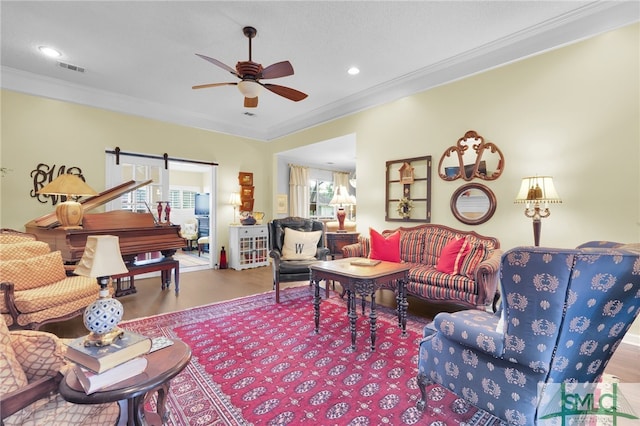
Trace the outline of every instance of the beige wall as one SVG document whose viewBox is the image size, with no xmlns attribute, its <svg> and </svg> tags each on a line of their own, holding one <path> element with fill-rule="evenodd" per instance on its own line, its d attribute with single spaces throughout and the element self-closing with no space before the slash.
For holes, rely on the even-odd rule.
<svg viewBox="0 0 640 426">
<path fill-rule="evenodd" d="M 238 171 L 254 172 L 256 206 L 265 210 L 270 197 L 267 193 L 268 185 L 266 165 L 264 160 L 266 147 L 265 143 L 156 121 L 59 101 L 26 95 L 4 90 L 1 98 L 2 140 L 2 166 L 11 169 L 1 180 L 0 226 L 24 230 L 24 224 L 30 220 L 52 211 L 52 205 L 40 203 L 29 195 L 33 188 L 30 173 L 38 164 L 76 166 L 81 168 L 88 184 L 98 191 L 105 190 L 105 149 L 119 147 L 124 151 L 161 155 L 166 152 L 171 157 L 193 159 L 218 163 L 218 226 L 217 233 L 219 245 L 226 245 L 229 223 L 233 222 L 233 209 L 227 203 L 230 193 L 238 190 Z"/>
<path fill-rule="evenodd" d="M 639 24 L 490 71 L 291 135 L 268 145 L 272 153 L 350 133 L 357 134 L 357 181 L 366 183 L 358 187 L 358 227 L 365 232 L 368 227 L 389 228 L 397 226 L 397 222 L 384 223 L 385 161 L 431 155 L 434 162 L 432 193 L 432 221 L 499 237 L 504 248 L 533 244 L 531 220 L 524 217 L 522 205 L 513 204 L 522 176 L 551 174 L 564 204 L 551 206 L 551 217 L 543 219 L 541 245 L 572 247 L 589 240 L 640 241 L 640 151 Z M 484 225 L 468 226 L 457 221 L 450 211 L 449 202 L 451 195 L 464 181 L 445 182 L 438 177 L 435 169 L 442 153 L 469 129 L 475 130 L 501 149 L 505 157 L 505 171 L 497 181 L 482 182 L 496 194 L 498 205 L 494 217 Z"/>
<path fill-rule="evenodd" d="M 384 223 L 385 161 L 431 154 L 435 168 L 443 151 L 471 128 L 499 146 L 506 159 L 505 171 L 497 181 L 484 182 L 495 194 L 499 203 L 494 217 L 482 226 L 467 226 L 456 221 L 449 209 L 450 196 L 463 182 L 443 182 L 433 170 L 432 201 L 432 222 L 499 237 L 504 248 L 532 244 L 531 220 L 524 217 L 522 205 L 512 204 L 522 176 L 551 174 L 564 204 L 551 206 L 552 216 L 543 220 L 541 245 L 572 247 L 589 240 L 640 241 L 640 32 L 637 24 L 334 121 L 267 143 L 263 143 L 16 93 L 2 91 L 2 166 L 14 169 L 2 179 L 1 227 L 21 228 L 30 219 L 51 211 L 51 205 L 41 205 L 28 195 L 32 188 L 29 173 L 39 162 L 81 166 L 89 182 L 96 190 L 104 187 L 104 148 L 118 146 L 126 150 L 218 162 L 218 224 L 219 246 L 227 240 L 227 225 L 232 219 L 232 210 L 226 203 L 229 193 L 237 188 L 237 171 L 253 171 L 256 185 L 256 210 L 265 210 L 268 219 L 273 211 L 275 153 L 351 133 L 357 134 L 358 228 L 363 233 L 371 226 L 380 229 L 397 227 L 397 222 Z M 640 336 L 640 324 L 635 324 L 633 333 Z"/>
<path fill-rule="evenodd" d="M 451 195 L 463 181 L 445 182 L 433 171 L 432 198 L 432 222 L 498 237 L 504 249 L 533 244 L 531 220 L 523 215 L 523 206 L 513 204 L 522 176 L 551 174 L 564 204 L 551 206 L 551 217 L 542 220 L 541 246 L 572 247 L 590 240 L 640 242 L 640 25 L 636 25 L 487 72 L 289 136 L 269 145 L 272 153 L 350 133 L 357 134 L 358 230 L 365 233 L 369 227 L 388 229 L 398 226 L 397 222 L 384 223 L 385 161 L 431 155 L 436 167 L 442 153 L 468 130 L 473 129 L 499 146 L 505 157 L 505 171 L 497 181 L 482 182 L 494 192 L 498 201 L 496 213 L 489 222 L 477 226 L 465 226 L 453 217 L 449 205 Z M 640 319 L 630 331 L 640 345 Z"/>
</svg>

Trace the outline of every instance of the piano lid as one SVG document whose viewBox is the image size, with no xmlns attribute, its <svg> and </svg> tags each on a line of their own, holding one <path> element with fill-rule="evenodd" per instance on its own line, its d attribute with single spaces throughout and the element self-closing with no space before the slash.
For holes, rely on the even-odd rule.
<svg viewBox="0 0 640 426">
<path fill-rule="evenodd" d="M 83 213 L 85 213 L 118 198 L 122 195 L 149 184 L 154 180 L 139 181 L 131 180 L 117 186 L 106 190 L 94 196 L 85 199 L 80 202 L 83 208 Z M 54 211 L 38 218 L 33 221 L 38 227 L 53 228 L 60 226 Z"/>
</svg>

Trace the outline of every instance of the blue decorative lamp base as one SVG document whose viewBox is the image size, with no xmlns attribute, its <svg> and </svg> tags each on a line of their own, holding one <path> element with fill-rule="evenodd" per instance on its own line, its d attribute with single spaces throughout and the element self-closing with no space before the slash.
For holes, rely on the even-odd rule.
<svg viewBox="0 0 640 426">
<path fill-rule="evenodd" d="M 104 346 L 109 345 L 125 333 L 117 327 L 123 316 L 123 306 L 118 300 L 111 298 L 107 287 L 109 277 L 99 277 L 100 291 L 100 297 L 86 308 L 83 317 L 84 325 L 90 332 L 84 342 L 84 346 Z M 106 281 L 103 287 L 102 278 Z"/>
<path fill-rule="evenodd" d="M 74 271 L 77 275 L 96 278 L 100 288 L 99 298 L 87 307 L 83 317 L 85 327 L 91 332 L 84 340 L 84 346 L 108 346 L 125 333 L 117 327 L 123 316 L 123 306 L 119 301 L 110 297 L 109 286 L 111 276 L 129 272 L 123 261 L 119 246 L 119 237 L 110 235 L 101 235 L 99 236 L 88 236 L 83 256 Z"/>
</svg>

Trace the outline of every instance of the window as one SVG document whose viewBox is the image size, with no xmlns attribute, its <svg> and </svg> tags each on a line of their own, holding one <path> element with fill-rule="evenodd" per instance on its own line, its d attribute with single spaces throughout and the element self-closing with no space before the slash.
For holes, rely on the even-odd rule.
<svg viewBox="0 0 640 426">
<path fill-rule="evenodd" d="M 171 206 L 175 207 L 181 205 L 181 190 L 171 189 L 169 191 L 169 201 Z"/>
<path fill-rule="evenodd" d="M 333 206 L 329 205 L 329 203 L 333 196 L 333 180 L 324 180 L 319 178 L 309 180 L 310 194 L 310 199 L 309 214 L 310 218 L 330 218 L 335 216 L 335 210 Z"/>
<path fill-rule="evenodd" d="M 195 210 L 195 199 L 196 191 L 173 188 L 169 190 L 169 201 L 172 207 L 178 209 L 184 209 Z"/>
<path fill-rule="evenodd" d="M 185 209 L 189 209 L 194 210 L 195 208 L 195 197 L 196 193 L 195 191 L 191 191 L 183 190 L 182 193 L 182 208 Z"/>
</svg>

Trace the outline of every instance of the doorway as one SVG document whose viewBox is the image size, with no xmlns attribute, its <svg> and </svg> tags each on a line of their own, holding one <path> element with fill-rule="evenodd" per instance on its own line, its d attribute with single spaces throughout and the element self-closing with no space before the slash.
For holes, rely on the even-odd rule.
<svg viewBox="0 0 640 426">
<path fill-rule="evenodd" d="M 143 213 L 149 213 L 160 222 L 166 220 L 166 216 L 159 217 L 156 207 L 170 205 L 169 220 L 173 225 L 181 225 L 191 218 L 196 218 L 195 199 L 197 194 L 208 194 L 208 214 L 197 218 L 201 235 L 197 237 L 208 237 L 210 247 L 217 247 L 216 238 L 216 212 L 214 208 L 216 197 L 217 164 L 185 159 L 167 158 L 144 154 L 106 151 L 106 187 L 111 188 L 129 180 L 143 181 L 154 180 L 151 184 L 137 189 L 107 203 L 106 210 L 126 210 Z M 217 261 L 216 253 L 212 250 L 207 255 L 206 267 L 213 268 Z"/>
</svg>

